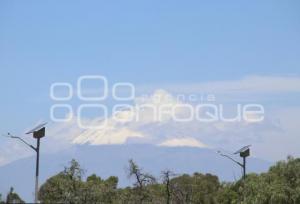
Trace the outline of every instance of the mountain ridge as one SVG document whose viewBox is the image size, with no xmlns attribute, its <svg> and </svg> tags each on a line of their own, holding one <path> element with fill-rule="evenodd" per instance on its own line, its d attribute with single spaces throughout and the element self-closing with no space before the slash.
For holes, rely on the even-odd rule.
<svg viewBox="0 0 300 204">
<path fill-rule="evenodd" d="M 103 178 L 111 176 L 118 176 L 119 180 L 119 187 L 131 185 L 132 181 L 128 178 L 127 173 L 128 160 L 132 159 L 147 172 L 159 178 L 161 171 L 168 169 L 177 174 L 181 174 L 185 173 L 190 174 L 196 172 L 216 174 L 221 181 L 232 181 L 239 178 L 241 174 L 240 168 L 230 161 L 220 156 L 213 149 L 194 147 L 172 147 L 158 146 L 147 144 L 108 145 L 89 145 L 76 145 L 66 150 L 60 152 L 49 154 L 41 154 L 40 167 L 40 186 L 48 178 L 63 170 L 73 158 L 77 160 L 85 171 L 85 177 L 94 173 Z M 33 156 L 28 158 L 22 159 L 0 167 L 0 192 L 5 195 L 11 185 L 18 193 L 27 201 L 31 201 L 33 197 L 34 183 L 35 157 Z M 254 172 L 259 173 L 267 170 L 272 163 L 256 158 L 249 158 L 247 163 L 249 172 Z"/>
</svg>

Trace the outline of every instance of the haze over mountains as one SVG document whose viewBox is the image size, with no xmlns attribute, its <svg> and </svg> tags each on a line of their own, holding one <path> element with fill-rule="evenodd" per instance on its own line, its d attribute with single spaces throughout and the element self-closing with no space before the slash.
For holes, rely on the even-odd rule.
<svg viewBox="0 0 300 204">
<path fill-rule="evenodd" d="M 46 131 L 46 136 L 42 142 L 42 151 L 49 153 L 59 152 L 78 144 L 104 145 L 121 144 L 149 144 L 163 146 L 179 146 L 202 147 L 221 149 L 225 149 L 233 151 L 245 145 L 253 144 L 253 152 L 255 156 L 259 155 L 267 160 L 277 160 L 285 158 L 289 154 L 295 155 L 295 148 L 288 148 L 286 140 L 280 140 L 281 137 L 290 138 L 295 138 L 295 132 L 298 127 L 294 121 L 299 111 L 293 110 L 281 112 L 269 112 L 265 116 L 264 121 L 257 123 L 253 123 L 245 120 L 239 121 L 235 120 L 237 113 L 236 106 L 225 104 L 223 108 L 227 110 L 224 117 L 231 119 L 231 121 L 226 121 L 220 120 L 209 122 L 204 122 L 198 121 L 194 116 L 191 120 L 181 121 L 174 121 L 172 117 L 187 118 L 191 115 L 200 114 L 209 118 L 209 114 L 212 110 L 201 109 L 195 112 L 195 104 L 183 101 L 177 99 L 175 95 L 165 90 L 158 89 L 149 95 L 135 98 L 134 102 L 127 104 L 131 107 L 125 106 L 120 108 L 115 115 L 106 117 L 104 120 L 99 117 L 88 117 L 80 118 L 75 113 L 69 121 L 60 123 L 51 122 L 47 124 Z M 34 153 L 22 144 L 5 138 L 0 145 L 2 152 L 0 156 L 0 166 L 21 158 L 29 157 Z M 95 126 L 101 126 L 104 124 L 103 128 L 80 128 L 78 120 L 88 127 Z M 281 149 L 274 150 L 269 148 L 266 152 L 266 148 L 270 146 L 275 146 L 281 144 Z M 162 109 L 161 115 L 157 115 L 153 109 Z M 29 142 L 33 142 L 28 136 L 24 136 Z M 186 106 L 192 107 L 192 113 Z M 222 101 L 216 101 L 215 104 L 219 104 Z M 92 112 L 97 112 L 97 109 L 92 109 Z M 20 131 L 17 135 L 22 136 Z"/>
<path fill-rule="evenodd" d="M 127 176 L 128 159 L 133 159 L 147 172 L 151 173 L 159 179 L 161 170 L 169 169 L 178 174 L 187 173 L 191 174 L 195 172 L 209 173 L 218 175 L 221 180 L 226 181 L 232 181 L 241 177 L 241 169 L 230 161 L 218 155 L 215 150 L 206 148 L 192 147 L 170 147 L 141 144 L 129 144 L 125 145 L 76 145 L 66 150 L 51 154 L 41 154 L 40 185 L 48 178 L 63 170 L 72 158 L 78 160 L 85 172 L 86 176 L 95 173 L 101 177 L 106 178 L 110 176 L 119 176 L 119 187 L 130 185 L 132 181 Z M 13 186 L 20 195 L 28 202 L 32 201 L 34 186 L 34 173 L 35 157 L 31 157 L 16 161 L 4 166 L 0 167 L 0 190 L 4 195 L 8 191 L 10 186 Z M 271 163 L 255 158 L 250 158 L 248 162 L 248 172 L 261 172 L 267 170 Z"/>
<path fill-rule="evenodd" d="M 72 158 L 76 159 L 86 171 L 86 176 L 95 173 L 104 178 L 111 176 L 119 176 L 119 186 L 126 186 L 131 184 L 126 172 L 128 160 L 133 159 L 146 171 L 153 174 L 159 179 L 162 170 L 169 169 L 178 174 L 199 172 L 215 174 L 223 181 L 230 181 L 241 178 L 241 170 L 239 166 L 217 154 L 217 149 L 226 149 L 231 152 L 252 141 L 258 142 L 262 134 L 277 128 L 273 122 L 267 119 L 262 123 L 250 123 L 246 121 L 229 122 L 219 121 L 208 123 L 202 123 L 194 119 L 182 122 L 172 120 L 172 108 L 184 104 L 169 93 L 163 90 L 157 90 L 150 96 L 136 99 L 132 109 L 122 109 L 115 115 L 119 120 L 109 117 L 104 120 L 97 118 L 92 118 L 81 120 L 85 125 L 89 126 L 106 124 L 101 129 L 89 128 L 84 130 L 78 126 L 78 119 L 75 115 L 69 122 L 48 124 L 46 136 L 42 141 L 41 170 L 40 184 L 53 175 L 63 170 Z M 0 167 L 0 190 L 4 195 L 11 185 L 15 187 L 16 191 L 28 201 L 32 200 L 33 194 L 35 157 L 31 156 Z M 272 163 L 251 157 L 248 163 L 248 172 L 265 172 Z M 146 105 L 157 108 L 168 105 L 161 117 L 155 117 L 152 108 L 139 108 Z M 176 108 L 175 115 L 185 118 L 188 112 L 185 108 Z M 15 149 L 15 153 L 23 154 L 23 149 Z M 132 116 L 140 120 L 131 120 Z M 255 150 L 252 155 L 258 155 Z M 205 114 L 205 109 L 200 111 Z"/>
</svg>

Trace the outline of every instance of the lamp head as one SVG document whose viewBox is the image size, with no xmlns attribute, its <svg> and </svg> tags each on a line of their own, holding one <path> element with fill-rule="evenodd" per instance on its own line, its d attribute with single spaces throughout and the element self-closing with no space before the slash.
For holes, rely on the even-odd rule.
<svg viewBox="0 0 300 204">
<path fill-rule="evenodd" d="M 41 128 L 40 130 L 36 131 L 33 132 L 33 137 L 37 139 L 37 138 L 41 138 L 45 136 L 45 127 Z"/>
<path fill-rule="evenodd" d="M 252 145 L 248 145 L 244 147 L 234 153 L 234 154 L 238 154 L 242 157 L 246 157 L 250 156 L 250 146 Z"/>
<path fill-rule="evenodd" d="M 26 134 L 30 134 L 32 133 L 34 138 L 39 139 L 37 138 L 41 138 L 45 136 L 45 127 L 46 123 L 43 123 L 39 125 L 34 128 L 26 133 Z"/>
</svg>

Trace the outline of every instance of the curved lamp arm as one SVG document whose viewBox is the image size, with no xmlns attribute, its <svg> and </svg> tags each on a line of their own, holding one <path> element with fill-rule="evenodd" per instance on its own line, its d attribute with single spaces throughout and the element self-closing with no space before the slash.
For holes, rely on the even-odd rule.
<svg viewBox="0 0 300 204">
<path fill-rule="evenodd" d="M 240 166 L 243 167 L 243 166 L 244 165 L 239 162 L 235 160 L 231 157 L 227 155 L 223 154 L 219 151 L 217 152 L 222 156 L 227 158 L 234 162 Z"/>
<path fill-rule="evenodd" d="M 30 144 L 20 137 L 12 135 L 9 133 L 8 133 L 6 137 L 12 138 L 13 139 L 17 139 L 24 143 L 26 145 L 33 149 L 33 150 L 37 151 L 37 150 L 34 146 Z"/>
</svg>

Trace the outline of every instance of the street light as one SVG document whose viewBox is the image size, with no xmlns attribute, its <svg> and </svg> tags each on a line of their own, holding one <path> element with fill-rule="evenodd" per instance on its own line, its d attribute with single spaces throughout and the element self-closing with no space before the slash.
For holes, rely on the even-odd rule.
<svg viewBox="0 0 300 204">
<path fill-rule="evenodd" d="M 20 140 L 22 142 L 26 145 L 33 149 L 36 153 L 36 165 L 35 184 L 35 203 L 38 203 L 38 189 L 39 171 L 39 161 L 40 143 L 40 139 L 45 136 L 45 125 L 48 123 L 42 123 L 26 133 L 27 134 L 32 134 L 33 136 L 33 138 L 37 139 L 37 143 L 36 147 L 28 143 L 23 139 L 20 137 L 12 135 L 9 132 L 7 136 L 11 138 Z"/>
<path fill-rule="evenodd" d="M 240 157 L 244 158 L 243 159 L 243 163 L 241 163 L 237 161 L 228 155 L 224 154 L 219 151 L 218 152 L 221 156 L 225 157 L 231 160 L 240 166 L 243 170 L 243 179 L 247 178 L 246 177 L 246 157 L 250 156 L 250 146 L 252 145 L 248 145 L 244 147 L 235 152 L 234 154 L 240 154 Z"/>
</svg>

